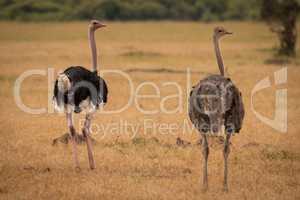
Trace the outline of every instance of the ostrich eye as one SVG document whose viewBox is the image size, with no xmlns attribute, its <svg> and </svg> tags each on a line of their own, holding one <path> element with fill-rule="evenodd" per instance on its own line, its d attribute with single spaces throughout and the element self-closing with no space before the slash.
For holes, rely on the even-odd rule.
<svg viewBox="0 0 300 200">
<path fill-rule="evenodd" d="M 93 22 L 94 25 L 98 24 L 96 23 L 98 22 Z"/>
</svg>

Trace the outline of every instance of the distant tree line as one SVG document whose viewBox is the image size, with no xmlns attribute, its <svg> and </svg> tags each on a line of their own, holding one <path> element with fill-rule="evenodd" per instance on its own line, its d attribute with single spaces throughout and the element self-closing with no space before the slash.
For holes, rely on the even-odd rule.
<svg viewBox="0 0 300 200">
<path fill-rule="evenodd" d="M 39 21 L 56 20 L 83 20 L 93 18 L 111 20 L 162 20 L 166 19 L 171 20 L 200 20 L 204 21 L 227 20 L 241 20 L 258 19 L 260 16 L 260 4 L 261 0 L 0 0 L 0 19 L 5 20 Z"/>
</svg>

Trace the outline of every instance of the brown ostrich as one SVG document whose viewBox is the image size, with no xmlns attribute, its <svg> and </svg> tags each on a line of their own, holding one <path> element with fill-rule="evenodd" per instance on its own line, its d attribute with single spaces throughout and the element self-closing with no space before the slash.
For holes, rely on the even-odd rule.
<svg viewBox="0 0 300 200">
<path fill-rule="evenodd" d="M 233 34 L 220 27 L 215 27 L 213 35 L 213 39 L 216 56 L 221 75 L 212 75 L 205 78 L 196 85 L 193 88 L 190 93 L 189 104 L 189 117 L 195 127 L 200 133 L 202 137 L 203 168 L 203 189 L 207 190 L 208 186 L 207 167 L 207 163 L 209 152 L 208 140 L 207 137 L 216 135 L 224 130 L 224 138 L 225 136 L 223 153 L 224 157 L 224 190 L 228 192 L 228 185 L 227 181 L 228 171 L 228 158 L 230 151 L 230 139 L 232 134 L 239 132 L 242 127 L 242 124 L 244 116 L 244 108 L 241 94 L 237 87 L 233 83 L 230 78 L 224 76 L 225 73 L 224 66 L 219 46 L 219 40 L 222 36 Z"/>
</svg>

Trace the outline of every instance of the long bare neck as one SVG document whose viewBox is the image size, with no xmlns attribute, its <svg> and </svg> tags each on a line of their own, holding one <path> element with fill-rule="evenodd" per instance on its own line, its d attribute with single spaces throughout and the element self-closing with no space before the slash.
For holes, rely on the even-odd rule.
<svg viewBox="0 0 300 200">
<path fill-rule="evenodd" d="M 222 57 L 220 50 L 219 43 L 219 39 L 214 35 L 213 39 L 215 51 L 217 61 L 220 72 L 223 77 L 225 75 L 225 71 Z"/>
<path fill-rule="evenodd" d="M 92 71 L 96 73 L 97 73 L 97 51 L 95 39 L 95 33 L 94 35 L 95 31 L 93 30 L 91 29 L 93 28 L 89 28 L 89 37 L 90 47 L 92 55 Z"/>
</svg>

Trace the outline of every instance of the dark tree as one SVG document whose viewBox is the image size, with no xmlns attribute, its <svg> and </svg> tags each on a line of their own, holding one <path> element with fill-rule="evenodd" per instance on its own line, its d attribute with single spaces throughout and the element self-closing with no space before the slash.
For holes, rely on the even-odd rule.
<svg viewBox="0 0 300 200">
<path fill-rule="evenodd" d="M 280 41 L 280 47 L 278 51 L 279 54 L 284 55 L 291 56 L 295 56 L 296 52 L 297 32 L 297 17 L 299 13 L 300 9 L 300 0 L 262 0 L 261 15 L 263 19 L 270 25 L 271 31 L 275 32 L 278 36 Z"/>
</svg>

